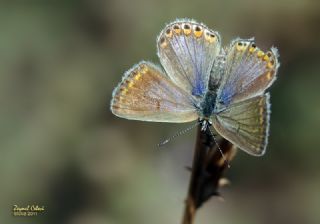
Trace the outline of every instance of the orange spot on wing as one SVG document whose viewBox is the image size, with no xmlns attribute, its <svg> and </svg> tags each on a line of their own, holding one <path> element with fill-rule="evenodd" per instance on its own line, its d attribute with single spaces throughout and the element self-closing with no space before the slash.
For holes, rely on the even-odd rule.
<svg viewBox="0 0 320 224">
<path fill-rule="evenodd" d="M 160 45 L 163 49 L 164 48 L 167 46 L 167 42 L 165 38 L 166 37 L 161 37 L 160 40 Z"/>
<path fill-rule="evenodd" d="M 173 27 L 174 32 L 179 35 L 180 33 L 181 35 L 181 31 L 182 31 L 179 25 L 177 24 L 176 23 Z"/>
<path fill-rule="evenodd" d="M 274 60 L 270 60 L 267 65 L 268 68 L 273 68 L 274 66 Z"/>
<path fill-rule="evenodd" d="M 189 34 L 190 36 L 191 30 L 191 26 L 188 24 L 184 24 L 183 29 L 184 34 L 188 36 Z"/>
<path fill-rule="evenodd" d="M 128 93 L 128 89 L 124 87 L 123 86 L 120 90 L 121 94 L 122 94 L 124 95 Z M 121 99 L 121 98 L 120 97 L 120 99 Z"/>
<path fill-rule="evenodd" d="M 272 72 L 268 72 L 266 76 L 269 81 L 272 77 Z"/>
<path fill-rule="evenodd" d="M 210 43 L 212 43 L 216 41 L 216 36 L 212 33 L 208 31 L 206 32 L 205 33 L 205 39 Z"/>
<path fill-rule="evenodd" d="M 257 56 L 260 58 L 264 56 L 266 54 L 262 51 L 260 50 L 257 52 Z"/>
<path fill-rule="evenodd" d="M 201 27 L 197 26 L 195 26 L 193 32 L 195 36 L 195 37 L 200 38 L 201 37 L 203 33 L 203 29 Z"/>
<path fill-rule="evenodd" d="M 169 27 L 166 31 L 165 35 L 167 36 L 165 37 L 171 38 L 173 34 L 171 29 Z"/>
<path fill-rule="evenodd" d="M 138 72 L 134 78 L 137 82 L 141 77 L 142 75 L 139 73 Z"/>
<path fill-rule="evenodd" d="M 268 55 L 265 55 L 263 58 L 264 61 L 269 61 L 270 59 Z"/>
</svg>

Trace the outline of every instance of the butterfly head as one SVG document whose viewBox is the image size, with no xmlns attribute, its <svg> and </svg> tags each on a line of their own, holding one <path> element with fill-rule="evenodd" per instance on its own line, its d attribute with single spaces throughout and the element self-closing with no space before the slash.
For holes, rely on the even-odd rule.
<svg viewBox="0 0 320 224">
<path fill-rule="evenodd" d="M 209 118 L 200 118 L 201 130 L 201 131 L 205 132 L 212 124 L 212 120 Z"/>
</svg>

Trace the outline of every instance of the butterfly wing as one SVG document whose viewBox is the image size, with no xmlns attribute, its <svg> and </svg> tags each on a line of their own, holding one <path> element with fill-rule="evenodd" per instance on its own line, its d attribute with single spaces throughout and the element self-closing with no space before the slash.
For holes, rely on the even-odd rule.
<svg viewBox="0 0 320 224">
<path fill-rule="evenodd" d="M 279 66 L 277 49 L 271 47 L 271 51 L 266 52 L 266 53 L 257 48 L 252 39 L 248 40 L 243 40 L 239 39 L 232 42 L 231 46 L 227 50 L 226 61 L 223 79 L 218 94 L 218 101 L 225 106 L 262 94 L 276 79 L 276 73 Z"/>
<path fill-rule="evenodd" d="M 157 41 L 158 53 L 161 63 L 171 80 L 185 91 L 195 96 L 203 96 L 207 92 L 209 78 L 213 63 L 221 48 L 220 37 L 218 33 L 209 29 L 204 25 L 191 20 L 178 20 L 169 24 L 165 28 L 160 34 Z"/>
<path fill-rule="evenodd" d="M 235 103 L 231 105 L 224 110 L 217 114 L 213 116 L 213 125 L 219 134 L 232 143 L 241 149 L 252 155 L 259 156 L 263 155 L 266 149 L 269 129 L 269 118 L 270 112 L 269 105 L 269 95 L 267 92 L 266 94 L 248 99 L 241 102 Z"/>
<path fill-rule="evenodd" d="M 198 118 L 193 99 L 183 90 L 175 84 L 156 66 L 148 62 L 141 62 L 126 73 L 122 81 L 115 89 L 113 93 L 113 97 L 111 103 L 111 111 L 117 116 L 129 119 L 137 120 L 163 122 L 186 122 L 194 120 Z"/>
</svg>

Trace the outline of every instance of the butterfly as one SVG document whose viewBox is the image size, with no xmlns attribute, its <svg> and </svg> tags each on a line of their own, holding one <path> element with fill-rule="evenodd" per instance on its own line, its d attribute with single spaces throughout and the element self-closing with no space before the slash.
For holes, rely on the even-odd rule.
<svg viewBox="0 0 320 224">
<path fill-rule="evenodd" d="M 118 86 L 114 89 L 111 104 L 111 112 L 117 116 L 128 119 L 155 122 L 171 122 L 176 123 L 189 122 L 199 119 L 203 131 L 213 126 L 217 133 L 245 152 L 255 156 L 260 156 L 265 153 L 269 134 L 270 106 L 270 94 L 265 92 L 275 80 L 279 65 L 277 49 L 273 47 L 266 52 L 257 47 L 253 39 L 234 39 L 228 48 L 221 48 L 221 38 L 218 32 L 210 29 L 205 25 L 189 19 L 179 19 L 164 27 L 157 39 L 157 46 L 158 54 L 162 67 L 147 61 L 142 61 L 126 72 Z"/>
</svg>

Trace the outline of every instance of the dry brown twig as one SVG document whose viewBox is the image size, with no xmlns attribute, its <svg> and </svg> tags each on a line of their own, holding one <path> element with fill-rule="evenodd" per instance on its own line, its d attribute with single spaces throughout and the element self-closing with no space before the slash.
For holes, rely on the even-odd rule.
<svg viewBox="0 0 320 224">
<path fill-rule="evenodd" d="M 201 131 L 201 126 L 199 126 L 197 132 L 197 136 L 193 160 L 193 164 L 191 170 L 191 176 L 188 193 L 185 203 L 185 207 L 182 224 L 193 224 L 197 209 L 212 196 L 219 196 L 219 188 L 227 183 L 227 179 L 223 178 L 222 176 L 228 165 L 217 148 L 217 145 L 212 137 L 210 130 L 207 129 L 205 132 Z M 217 142 L 226 158 L 230 162 L 235 155 L 236 151 L 235 147 L 225 139 L 222 138 L 217 140 Z"/>
</svg>

